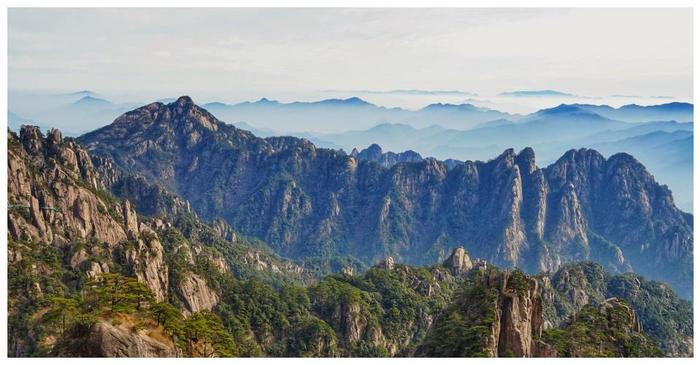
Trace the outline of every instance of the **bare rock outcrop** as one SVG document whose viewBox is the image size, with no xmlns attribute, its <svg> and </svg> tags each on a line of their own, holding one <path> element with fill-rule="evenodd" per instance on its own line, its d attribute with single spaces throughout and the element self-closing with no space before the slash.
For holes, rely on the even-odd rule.
<svg viewBox="0 0 700 365">
<path fill-rule="evenodd" d="M 168 276 L 168 268 L 165 260 L 164 249 L 157 235 L 149 228 L 144 226 L 139 237 L 136 241 L 135 245 L 126 250 L 126 259 L 139 281 L 145 283 L 152 291 L 156 300 L 161 301 L 165 299 L 167 295 L 169 277 Z"/>
<path fill-rule="evenodd" d="M 499 356 L 504 356 L 531 357 L 537 355 L 539 340 L 542 334 L 543 328 L 542 303 L 539 294 L 538 282 L 529 278 L 527 292 L 519 293 L 512 291 L 504 291 L 500 297 L 500 311 L 501 313 L 499 327 L 498 352 Z"/>
<path fill-rule="evenodd" d="M 205 280 L 199 276 L 193 273 L 188 273 L 182 277 L 178 284 L 178 295 L 185 306 L 184 311 L 185 315 L 189 315 L 204 310 L 210 310 L 219 302 L 219 297 L 217 293 L 210 288 Z"/>
<path fill-rule="evenodd" d="M 124 325 L 115 325 L 105 320 L 100 320 L 92 326 L 86 335 L 71 339 L 57 347 L 56 354 L 61 357 L 178 357 L 178 349 L 172 341 L 165 341 L 159 337 L 150 336 L 143 331 L 137 332 Z"/>
<path fill-rule="evenodd" d="M 444 265 L 451 270 L 454 275 L 462 275 L 472 269 L 473 265 L 471 260 L 468 254 L 464 248 L 460 246 L 454 249 L 451 255 L 445 260 Z"/>
<path fill-rule="evenodd" d="M 57 130 L 53 130 L 44 138 L 38 128 L 25 126 L 21 129 L 19 138 L 11 132 L 8 138 L 8 196 L 11 212 L 9 222 L 11 236 L 15 239 L 25 239 L 59 245 L 64 245 L 76 239 L 95 240 L 113 246 L 127 239 L 127 235 L 117 214 L 109 214 L 118 210 L 113 202 L 98 195 L 94 189 L 99 188 L 88 153 L 72 140 L 64 139 Z"/>
<path fill-rule="evenodd" d="M 380 268 L 388 270 L 393 270 L 395 263 L 393 257 L 389 256 L 377 265 L 378 268 Z"/>
</svg>

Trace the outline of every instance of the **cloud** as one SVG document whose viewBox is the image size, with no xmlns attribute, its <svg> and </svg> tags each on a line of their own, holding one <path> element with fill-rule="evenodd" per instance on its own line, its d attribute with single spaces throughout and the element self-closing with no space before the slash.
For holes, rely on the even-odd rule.
<svg viewBox="0 0 700 365">
<path fill-rule="evenodd" d="M 461 96 L 478 96 L 478 94 L 459 90 L 431 90 L 409 89 L 399 89 L 395 90 L 325 90 L 326 92 L 333 93 L 356 94 L 367 94 L 371 95 L 375 94 L 380 95 L 438 95 Z"/>
<path fill-rule="evenodd" d="M 522 90 L 518 91 L 504 92 L 500 94 L 500 96 L 515 97 L 576 97 L 576 95 L 559 91 L 553 90 Z"/>
<path fill-rule="evenodd" d="M 203 98 L 248 99 L 264 95 L 300 99 L 321 90 L 409 91 L 439 91 L 466 90 L 492 96 L 503 90 L 568 90 L 583 95 L 635 94 L 692 96 L 692 9 L 296 9 L 128 9 L 60 9 L 14 8 L 8 10 L 8 64 L 10 89 L 34 88 L 48 90 L 90 89 L 102 93 L 123 93 L 142 98 L 188 93 Z"/>
</svg>

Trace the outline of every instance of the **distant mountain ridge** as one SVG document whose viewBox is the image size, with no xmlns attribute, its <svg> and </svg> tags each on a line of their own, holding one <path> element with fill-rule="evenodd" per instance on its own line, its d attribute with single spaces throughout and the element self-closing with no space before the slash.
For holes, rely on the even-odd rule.
<svg viewBox="0 0 700 365">
<path fill-rule="evenodd" d="M 112 103 L 104 99 L 99 98 L 88 95 L 86 95 L 80 99 L 73 103 L 77 105 L 98 106 L 103 106 L 112 105 Z"/>
<path fill-rule="evenodd" d="M 357 97 L 286 103 L 263 98 L 257 101 L 230 105 L 222 103 L 207 103 L 208 110 L 220 118 L 264 137 L 290 135 L 308 139 L 318 146 L 349 151 L 377 144 L 388 150 L 395 151 L 412 150 L 422 155 L 444 160 L 485 160 L 511 147 L 519 150 L 528 146 L 537 150 L 540 162 L 551 163 L 568 150 L 594 146 L 658 131 L 692 130 L 693 104 L 677 102 L 646 106 L 631 104 L 615 108 L 605 105 L 581 104 L 564 104 L 525 115 L 503 113 L 497 110 L 480 107 L 464 101 L 453 103 L 434 103 L 416 110 L 382 107 Z M 81 92 L 51 96 L 52 107 L 42 108 L 34 102 L 16 110 L 16 97 L 10 97 L 11 110 L 23 117 L 23 122 L 14 117 L 10 118 L 9 128 L 16 131 L 25 120 L 46 129 L 59 126 L 67 135 L 75 136 L 111 121 L 121 114 L 138 106 L 130 103 L 112 103 L 94 92 Z M 639 153 L 645 146 L 632 139 L 619 145 L 628 149 L 601 148 L 608 156 L 616 152 L 629 152 L 635 155 L 661 183 L 667 184 L 675 194 L 677 204 L 685 211 L 692 212 L 693 206 L 692 162 L 683 164 L 667 163 L 657 154 Z M 686 141 L 672 140 L 666 151 L 676 151 L 678 155 L 661 154 L 671 161 L 692 160 Z M 165 98 L 163 102 L 173 102 L 177 98 Z"/>
<path fill-rule="evenodd" d="M 489 162 L 467 161 L 449 170 L 443 162 L 427 159 L 386 168 L 375 162 L 356 159 L 341 152 L 317 148 L 307 140 L 290 137 L 261 138 L 221 122 L 186 96 L 171 104 L 153 103 L 122 115 L 110 125 L 78 138 L 94 155 L 110 157 L 124 170 L 141 175 L 190 201 L 196 212 L 206 219 L 223 218 L 241 232 L 264 239 L 279 253 L 290 258 L 348 255 L 368 264 L 389 255 L 408 263 L 431 263 L 443 258 L 457 245 L 463 245 L 476 255 L 503 266 L 517 265 L 531 271 L 552 271 L 566 261 L 592 259 L 617 272 L 632 269 L 647 276 L 667 281 L 686 297 L 692 296 L 692 217 L 676 209 L 669 189 L 656 183 L 646 169 L 629 154 L 617 154 L 607 159 L 594 150 L 572 150 L 543 170 L 535 164 L 534 150 L 527 148 L 517 154 L 511 148 Z"/>
<path fill-rule="evenodd" d="M 658 105 L 644 106 L 633 104 L 624 105 L 618 108 L 615 108 L 605 105 L 573 104 L 579 107 L 586 109 L 609 118 L 634 122 L 647 122 L 653 120 L 658 120 L 684 122 L 689 122 L 693 120 L 694 107 L 691 103 L 674 102 Z"/>
<path fill-rule="evenodd" d="M 223 120 L 233 123 L 243 122 L 254 125 L 259 128 L 268 128 L 280 130 L 292 130 L 284 125 L 293 121 L 295 130 L 312 130 L 333 120 L 335 130 L 344 123 L 360 127 L 370 127 L 376 124 L 389 121 L 421 125 L 429 121 L 433 124 L 441 124 L 454 127 L 469 128 L 481 123 L 496 119 L 509 118 L 519 118 L 520 116 L 480 107 L 465 103 L 461 104 L 451 104 L 435 103 L 415 111 L 399 108 L 388 108 L 375 105 L 357 97 L 353 97 L 345 99 L 327 99 L 314 102 L 298 102 L 284 103 L 263 98 L 255 102 L 244 102 L 236 104 L 208 103 L 203 106 Z"/>
<path fill-rule="evenodd" d="M 600 149 L 608 156 L 618 152 L 627 152 L 633 154 L 645 164 L 661 183 L 669 185 L 684 211 L 692 211 L 693 192 L 692 183 L 692 148 L 684 148 L 680 139 L 669 140 L 670 145 L 665 151 L 645 152 L 649 146 L 635 137 L 656 132 L 688 131 L 692 141 L 693 123 L 669 121 L 629 122 L 610 119 L 581 106 L 563 104 L 557 107 L 541 110 L 517 121 L 500 120 L 484 123 L 468 130 L 450 129 L 439 126 L 416 128 L 407 124 L 380 124 L 369 129 L 327 134 L 296 134 L 307 138 L 324 147 L 349 150 L 377 143 L 388 150 L 401 151 L 410 149 L 424 156 L 430 156 L 444 160 L 487 159 L 510 147 L 518 149 L 532 147 L 537 150 L 540 161 L 551 163 L 567 150 L 599 146 L 609 143 L 607 147 Z M 687 164 L 677 165 L 672 162 L 687 159 Z M 630 138 L 627 142 L 618 144 L 610 143 Z M 675 156 L 668 152 L 676 152 Z"/>
</svg>

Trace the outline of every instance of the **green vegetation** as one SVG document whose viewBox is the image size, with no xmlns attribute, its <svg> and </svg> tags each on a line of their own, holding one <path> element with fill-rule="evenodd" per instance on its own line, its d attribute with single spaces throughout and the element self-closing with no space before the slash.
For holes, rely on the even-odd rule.
<svg viewBox="0 0 700 365">
<path fill-rule="evenodd" d="M 577 312 L 585 304 L 598 304 L 611 297 L 621 298 L 630 304 L 638 314 L 644 333 L 653 339 L 666 354 L 675 356 L 692 353 L 692 346 L 689 340 L 693 337 L 692 304 L 681 298 L 666 284 L 647 280 L 637 274 L 631 273 L 612 275 L 606 273 L 601 265 L 589 261 L 565 265 L 551 277 L 551 287 L 545 288 L 547 296 L 553 300 L 543 302 L 544 317 L 553 323 L 561 323 Z M 576 293 L 585 293 L 586 303 L 579 303 L 584 297 Z"/>
<path fill-rule="evenodd" d="M 560 328 L 546 330 L 543 335 L 544 341 L 554 346 L 561 356 L 574 357 L 657 357 L 662 356 L 662 352 L 651 340 L 641 333 L 633 330 L 635 319 L 630 307 L 623 301 L 605 305 L 603 309 L 592 305 L 586 305 L 572 318 L 571 322 Z"/>
<path fill-rule="evenodd" d="M 496 320 L 496 303 L 498 296 L 498 291 L 479 282 L 467 281 L 458 289 L 456 298 L 453 302 L 437 320 L 433 330 L 428 335 L 421 346 L 420 352 L 426 356 L 435 357 L 483 357 L 489 355 L 484 352 L 492 327 Z"/>
</svg>

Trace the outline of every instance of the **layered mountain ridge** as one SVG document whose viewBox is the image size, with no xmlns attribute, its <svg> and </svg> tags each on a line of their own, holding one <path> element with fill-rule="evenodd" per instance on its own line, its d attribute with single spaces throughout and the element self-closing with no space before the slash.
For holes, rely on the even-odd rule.
<svg viewBox="0 0 700 365">
<path fill-rule="evenodd" d="M 112 124 L 82 136 L 77 140 L 96 156 L 109 158 L 124 171 L 142 177 L 191 202 L 192 209 L 208 222 L 220 217 L 241 232 L 265 240 L 278 254 L 293 258 L 344 256 L 369 265 L 389 255 L 404 263 L 425 264 L 443 260 L 455 246 L 464 246 L 474 255 L 503 266 L 519 266 L 531 272 L 553 271 L 567 261 L 595 260 L 614 272 L 631 270 L 669 283 L 686 297 L 692 296 L 692 217 L 676 209 L 669 189 L 656 183 L 646 169 L 629 154 L 616 154 L 607 159 L 592 149 L 571 150 L 547 168 L 537 167 L 533 149 L 527 148 L 516 154 L 511 148 L 493 160 L 447 164 L 429 158 L 387 167 L 337 151 L 318 148 L 307 140 L 290 137 L 261 138 L 220 121 L 185 96 L 170 104 L 153 103 L 122 115 Z"/>
</svg>

